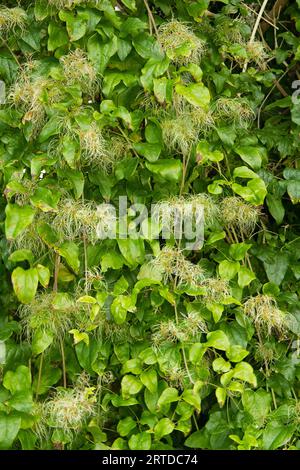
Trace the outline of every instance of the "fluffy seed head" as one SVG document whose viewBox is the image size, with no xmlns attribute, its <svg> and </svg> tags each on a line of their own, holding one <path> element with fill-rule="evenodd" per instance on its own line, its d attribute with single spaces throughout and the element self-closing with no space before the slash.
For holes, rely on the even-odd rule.
<svg viewBox="0 0 300 470">
<path fill-rule="evenodd" d="M 61 96 L 61 92 L 54 81 L 44 76 L 38 74 L 39 64 L 35 61 L 30 61 L 21 67 L 16 81 L 10 90 L 8 99 L 13 105 L 13 106 L 24 113 L 22 120 L 23 125 L 30 121 L 32 128 L 32 136 L 35 137 L 44 125 L 46 118 L 45 99 L 48 105 L 58 102 Z"/>
<path fill-rule="evenodd" d="M 101 130 L 96 123 L 92 123 L 88 129 L 78 129 L 77 133 L 79 138 L 81 150 L 81 160 L 83 164 L 90 166 L 99 167 L 107 171 L 111 168 L 114 162 L 114 157 L 109 147 L 108 143 L 103 134 Z"/>
<path fill-rule="evenodd" d="M 260 214 L 260 210 L 256 207 L 246 202 L 241 198 L 234 196 L 224 198 L 221 203 L 221 217 L 224 224 L 230 231 L 231 226 L 235 229 L 238 229 L 240 234 L 246 236 L 250 236 L 253 232 L 257 223 Z"/>
<path fill-rule="evenodd" d="M 86 307 L 82 304 L 76 303 L 69 294 L 61 293 L 58 294 L 54 293 L 42 293 L 37 295 L 31 303 L 20 306 L 19 311 L 21 322 L 27 335 L 31 337 L 34 331 L 44 331 L 53 334 L 54 338 L 56 339 L 62 336 L 73 327 L 80 327 L 87 317 L 85 311 Z"/>
<path fill-rule="evenodd" d="M 246 128 L 252 123 L 255 118 L 255 114 L 249 104 L 245 99 L 237 98 L 233 98 L 221 97 L 215 102 L 214 107 L 214 115 L 216 120 L 220 120 L 236 126 L 242 128 Z"/>
<path fill-rule="evenodd" d="M 89 201 L 85 201 L 63 198 L 58 205 L 58 210 L 52 222 L 52 226 L 57 233 L 62 235 L 66 239 L 73 240 L 80 239 L 84 234 L 93 244 L 97 239 L 97 225 L 100 219 L 97 214 L 97 208 L 96 203 Z"/>
<path fill-rule="evenodd" d="M 214 278 L 206 278 L 200 285 L 205 288 L 205 293 L 202 297 L 204 302 L 209 303 L 221 303 L 230 296 L 230 290 L 228 281 L 222 279 Z"/>
<path fill-rule="evenodd" d="M 266 68 L 266 59 L 268 58 L 268 54 L 267 54 L 265 49 L 263 43 L 259 41 L 249 41 L 246 45 L 246 49 L 249 60 L 254 62 L 263 70 L 267 69 Z"/>
<path fill-rule="evenodd" d="M 89 94 L 90 96 L 94 96 L 98 86 L 97 74 L 93 66 L 89 60 L 87 55 L 82 49 L 77 49 L 73 51 L 59 59 L 63 67 L 64 76 L 66 80 L 69 85 L 74 85 L 79 84 L 83 92 Z"/>
<path fill-rule="evenodd" d="M 169 247 L 164 247 L 159 254 L 153 261 L 154 266 L 161 271 L 164 276 L 166 281 L 176 279 L 179 285 L 184 285 L 197 286 L 202 281 L 204 276 L 204 272 L 202 268 L 198 265 L 193 264 L 193 263 L 186 259 L 181 250 L 177 248 Z"/>
<path fill-rule="evenodd" d="M 15 32 L 18 28 L 22 33 L 26 27 L 27 17 L 26 13 L 23 9 L 18 7 L 12 8 L 7 7 L 2 5 L 0 8 L 0 36 L 5 36 L 10 33 Z"/>
<path fill-rule="evenodd" d="M 276 300 L 269 296 L 260 294 L 250 298 L 244 305 L 244 310 L 245 314 L 251 317 L 254 323 L 256 328 L 261 331 L 268 336 L 272 336 L 272 333 L 276 333 L 281 336 L 285 331 L 287 327 L 285 318 L 285 314 L 279 309 L 277 305 Z"/>
<path fill-rule="evenodd" d="M 82 428 L 89 418 L 91 418 L 96 412 L 96 402 L 95 387 L 86 386 L 80 383 L 73 388 L 63 389 L 57 389 L 55 393 L 48 402 L 44 403 L 43 420 L 46 426 L 51 428 L 64 430 L 63 431 L 67 434 L 78 431 Z"/>
<path fill-rule="evenodd" d="M 185 384 L 185 383 L 188 379 L 188 376 L 186 370 L 177 366 L 171 366 L 165 373 L 165 377 L 168 383 L 172 386 L 183 388 Z"/>
<path fill-rule="evenodd" d="M 199 62 L 205 50 L 205 45 L 204 41 L 197 37 L 190 27 L 185 23 L 175 20 L 163 24 L 159 27 L 158 34 L 158 40 L 163 50 L 170 59 L 176 64 L 181 65 L 193 62 Z"/>
<path fill-rule="evenodd" d="M 198 133 L 195 127 L 191 121 L 187 119 L 186 115 L 170 118 L 166 118 L 161 122 L 161 126 L 163 138 L 166 146 L 171 150 L 176 151 L 180 151 L 183 155 L 187 155 L 189 152 L 191 147 L 196 141 Z"/>
</svg>

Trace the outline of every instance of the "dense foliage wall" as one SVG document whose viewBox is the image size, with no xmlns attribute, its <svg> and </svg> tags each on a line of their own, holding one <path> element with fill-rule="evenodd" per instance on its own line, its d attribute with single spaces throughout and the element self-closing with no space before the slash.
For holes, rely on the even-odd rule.
<svg viewBox="0 0 300 470">
<path fill-rule="evenodd" d="M 1 371 L 0 402 L 0 447 L 19 449 L 256 449 L 300 448 L 299 426 L 300 242 L 299 219 L 300 183 L 299 153 L 300 107 L 299 101 L 300 1 L 180 0 L 33 0 L 4 1 L 0 7 L 0 55 L 1 267 L 0 353 Z M 156 226 L 158 239 L 146 235 L 122 237 L 118 225 L 116 237 L 102 240 L 98 232 L 113 224 L 115 215 L 105 203 L 118 208 L 119 196 L 127 196 L 130 209 L 118 219 L 132 224 L 138 213 L 137 205 L 159 203 L 161 217 Z M 160 229 L 173 210 L 187 205 L 204 207 L 204 245 L 197 250 L 174 237 L 164 241 Z"/>
</svg>

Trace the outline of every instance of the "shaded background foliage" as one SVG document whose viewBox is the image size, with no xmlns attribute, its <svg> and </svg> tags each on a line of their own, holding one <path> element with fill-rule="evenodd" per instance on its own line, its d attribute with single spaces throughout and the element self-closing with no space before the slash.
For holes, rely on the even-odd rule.
<svg viewBox="0 0 300 470">
<path fill-rule="evenodd" d="M 235 0 L 210 1 L 70 0 L 5 1 L 0 8 L 0 79 L 6 84 L 7 100 L 0 110 L 1 206 L 1 329 L 0 448 L 5 449 L 181 449 L 185 447 L 215 449 L 299 449 L 299 315 L 300 243 L 299 228 L 300 172 L 298 161 L 300 114 L 295 81 L 299 79 L 299 1 L 254 2 Z M 96 214 L 95 207 L 103 201 L 116 204 L 120 195 L 126 195 L 131 204 L 167 201 L 170 208 L 190 200 L 205 205 L 205 244 L 200 251 L 181 250 L 175 242 L 134 238 L 99 241 L 94 235 L 97 224 L 112 220 L 106 211 Z M 126 216 L 130 222 L 137 215 L 130 211 Z"/>
</svg>

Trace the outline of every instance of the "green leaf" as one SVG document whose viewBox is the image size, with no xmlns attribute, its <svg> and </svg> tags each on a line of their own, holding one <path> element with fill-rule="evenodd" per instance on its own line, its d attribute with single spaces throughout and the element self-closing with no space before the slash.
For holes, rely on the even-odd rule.
<svg viewBox="0 0 300 470">
<path fill-rule="evenodd" d="M 135 267 L 139 264 L 143 263 L 145 255 L 145 251 L 144 242 L 142 238 L 134 239 L 128 238 L 126 239 L 118 239 L 117 242 L 120 250 L 123 256 L 128 263 L 131 267 Z"/>
<path fill-rule="evenodd" d="M 161 437 L 171 434 L 175 427 L 175 424 L 168 418 L 163 418 L 155 425 L 154 429 L 154 433 L 157 440 L 161 439 Z"/>
<path fill-rule="evenodd" d="M 157 380 L 157 374 L 155 370 L 156 369 L 150 369 L 141 373 L 140 378 L 141 381 L 145 386 L 151 393 L 155 393 L 157 390 L 158 381 Z"/>
<path fill-rule="evenodd" d="M 232 258 L 237 261 L 240 261 L 244 259 L 245 255 L 251 247 L 252 245 L 244 242 L 243 243 L 239 243 L 231 244 L 229 249 L 229 253 Z"/>
<path fill-rule="evenodd" d="M 6 215 L 5 226 L 5 233 L 8 240 L 14 239 L 21 234 L 24 229 L 32 223 L 36 212 L 32 207 L 27 205 L 23 206 L 19 206 L 16 204 L 7 204 L 5 211 Z"/>
<path fill-rule="evenodd" d="M 63 28 L 61 24 L 58 24 L 53 21 L 52 20 L 49 24 L 48 29 L 48 51 L 53 51 L 62 46 L 66 45 L 69 41 L 68 35 L 66 30 Z"/>
<path fill-rule="evenodd" d="M 33 336 L 32 343 L 32 348 L 33 354 L 37 355 L 40 354 L 46 350 L 52 343 L 54 339 L 54 337 L 52 333 L 44 330 L 37 330 L 39 331 L 35 331 Z"/>
<path fill-rule="evenodd" d="M 21 249 L 13 252 L 9 257 L 9 259 L 10 261 L 15 263 L 20 262 L 27 260 L 30 264 L 30 265 L 33 263 L 34 259 L 33 255 L 31 250 L 25 249 Z"/>
<path fill-rule="evenodd" d="M 256 390 L 258 391 L 247 390 L 243 393 L 242 397 L 242 401 L 243 405 L 245 411 L 251 415 L 253 419 L 257 424 L 258 426 L 262 426 L 265 422 L 269 413 L 271 405 L 271 394 L 263 389 Z"/>
<path fill-rule="evenodd" d="M 37 188 L 33 195 L 30 199 L 30 201 L 33 205 L 39 209 L 44 212 L 55 212 L 57 209 L 57 203 L 59 199 L 60 195 L 59 193 L 54 196 L 52 192 L 46 188 Z"/>
<path fill-rule="evenodd" d="M 218 162 L 222 161 L 224 157 L 223 153 L 219 150 L 213 150 L 213 147 L 206 141 L 202 140 L 198 142 L 196 149 L 197 158 L 201 163 L 202 164 L 208 162 L 206 161 Z"/>
<path fill-rule="evenodd" d="M 208 447 L 208 440 L 203 431 L 202 429 L 201 431 L 197 431 L 191 434 L 186 440 L 184 444 L 188 447 L 190 448 L 199 449 L 203 449 Z"/>
<path fill-rule="evenodd" d="M 142 85 L 146 90 L 150 89 L 151 86 L 154 78 L 157 78 L 161 76 L 168 69 L 169 65 L 169 60 L 167 57 L 163 59 L 154 57 L 151 57 L 145 65 L 142 70 L 142 75 L 140 79 Z"/>
<path fill-rule="evenodd" d="M 230 363 L 223 358 L 222 357 L 218 357 L 213 361 L 212 366 L 214 371 L 220 373 L 224 373 L 228 372 L 231 368 L 231 367 Z M 228 351 L 230 349 L 229 347 Z"/>
<path fill-rule="evenodd" d="M 257 380 L 252 367 L 251 365 L 245 362 L 239 362 L 235 367 L 233 371 L 233 377 L 241 380 L 247 382 L 255 387 L 257 386 Z"/>
<path fill-rule="evenodd" d="M 13 394 L 20 392 L 25 392 L 31 389 L 31 374 L 29 369 L 27 366 L 21 365 L 14 371 L 9 371 L 5 373 L 3 381 L 3 386 Z"/>
<path fill-rule="evenodd" d="M 79 249 L 78 247 L 75 243 L 70 241 L 65 241 L 57 250 L 57 252 L 64 258 L 65 258 L 68 264 L 75 273 L 78 273 L 80 265 L 79 254 Z"/>
<path fill-rule="evenodd" d="M 223 279 L 230 280 L 234 278 L 238 272 L 240 268 L 240 264 L 237 262 L 230 261 L 226 260 L 223 260 L 219 265 L 219 273 L 221 278 Z"/>
<path fill-rule="evenodd" d="M 136 429 L 137 424 L 134 419 L 130 416 L 120 420 L 117 427 L 117 430 L 120 435 L 120 436 L 124 437 L 128 435 L 135 427 Z"/>
<path fill-rule="evenodd" d="M 157 403 L 158 408 L 160 408 L 164 405 L 169 404 L 173 402 L 175 402 L 179 400 L 178 391 L 177 389 L 170 387 L 169 387 L 165 389 L 160 396 Z"/>
<path fill-rule="evenodd" d="M 61 10 L 59 13 L 59 18 L 66 23 L 67 30 L 71 41 L 77 41 L 83 37 L 86 33 L 87 29 L 87 15 L 83 12 L 77 11 L 76 16 L 71 12 Z"/>
<path fill-rule="evenodd" d="M 263 443 L 263 449 L 268 450 L 274 450 L 279 448 L 283 446 L 289 442 L 293 435 L 296 429 L 296 425 L 287 424 L 283 424 L 276 421 L 268 423 L 263 433 L 262 441 Z"/>
<path fill-rule="evenodd" d="M 101 266 L 102 272 L 106 272 L 109 268 L 116 270 L 117 270 L 121 269 L 124 263 L 124 259 L 123 256 L 117 253 L 112 251 L 113 252 L 105 253 L 101 259 Z"/>
<path fill-rule="evenodd" d="M 48 287 L 50 279 L 50 272 L 48 268 L 40 264 L 39 263 L 36 267 L 38 274 L 38 278 L 41 285 L 46 288 L 47 287 Z"/>
<path fill-rule="evenodd" d="M 210 102 L 210 93 L 208 89 L 201 83 L 194 83 L 187 86 L 182 85 L 178 83 L 175 87 L 176 92 L 180 95 L 184 97 L 189 103 L 195 106 L 198 106 L 202 108 L 207 109 Z"/>
<path fill-rule="evenodd" d="M 161 159 L 156 162 L 152 163 L 145 162 L 146 168 L 153 173 L 160 176 L 164 179 L 168 181 L 174 182 L 178 182 L 181 180 L 183 172 L 182 168 L 182 164 L 179 160 L 173 159 L 175 160 Z"/>
<path fill-rule="evenodd" d="M 122 395 L 125 399 L 130 397 L 131 395 L 135 395 L 139 393 L 143 387 L 143 385 L 141 381 L 136 377 L 132 375 L 126 375 L 122 377 L 121 385 Z"/>
<path fill-rule="evenodd" d="M 139 154 L 145 157 L 148 161 L 153 162 L 157 160 L 158 159 L 162 149 L 161 145 L 157 143 L 135 143 L 133 147 Z"/>
<path fill-rule="evenodd" d="M 264 199 L 267 193 L 266 185 L 263 180 L 259 178 L 255 178 L 250 180 L 247 184 L 247 186 L 242 186 L 236 183 L 233 183 L 232 186 L 233 191 L 239 195 L 247 201 L 255 205 L 261 205 L 264 203 Z"/>
<path fill-rule="evenodd" d="M 181 398 L 187 403 L 191 405 L 199 412 L 200 412 L 201 406 L 201 402 L 199 394 L 194 391 L 194 390 L 193 390 L 188 389 L 184 390 Z"/>
<path fill-rule="evenodd" d="M 95 34 L 89 38 L 87 45 L 88 54 L 91 61 L 94 65 L 98 73 L 102 74 L 107 66 L 110 59 L 118 50 L 118 43 L 116 35 L 108 42 L 103 42 L 100 38 L 98 34 Z"/>
<path fill-rule="evenodd" d="M 285 213 L 285 209 L 282 203 L 282 202 L 281 198 L 277 197 L 272 194 L 267 194 L 266 198 L 266 202 L 269 210 L 272 216 L 275 220 L 278 225 L 282 223 L 284 218 Z"/>
<path fill-rule="evenodd" d="M 150 450 L 151 448 L 151 436 L 149 433 L 145 432 L 141 432 L 138 434 L 133 434 L 130 438 L 128 442 L 128 443 L 130 450 Z"/>
<path fill-rule="evenodd" d="M 238 273 L 238 285 L 242 288 L 249 285 L 256 277 L 254 273 L 248 268 L 244 266 L 241 266 Z"/>
<path fill-rule="evenodd" d="M 227 395 L 226 390 L 226 389 L 221 387 L 217 387 L 215 392 L 218 403 L 220 407 L 223 407 L 225 403 Z"/>
<path fill-rule="evenodd" d="M 261 168 L 263 160 L 266 160 L 266 151 L 264 147 L 263 147 L 241 146 L 236 148 L 235 149 L 236 153 L 242 158 L 242 160 L 246 162 L 249 166 L 255 170 L 259 170 Z"/>
<path fill-rule="evenodd" d="M 25 304 L 30 303 L 34 299 L 38 285 L 39 278 L 38 277 L 38 272 L 36 268 L 33 268 L 26 270 L 18 266 L 12 273 L 12 282 L 14 290 L 19 301 Z"/>
<path fill-rule="evenodd" d="M 249 353 L 248 351 L 243 348 L 239 345 L 232 345 L 234 346 L 230 346 L 226 351 L 226 355 L 231 362 L 239 362 L 243 360 Z"/>
<path fill-rule="evenodd" d="M 216 330 L 207 334 L 207 340 L 205 344 L 206 347 L 212 347 L 225 351 L 229 349 L 230 345 L 229 340 L 227 336 L 224 332 L 220 330 Z"/>
<path fill-rule="evenodd" d="M 16 416 L 12 414 L 8 415 L 4 412 L 0 412 L 0 450 L 6 450 L 10 449 L 18 433 L 21 426 L 21 416 Z"/>
</svg>

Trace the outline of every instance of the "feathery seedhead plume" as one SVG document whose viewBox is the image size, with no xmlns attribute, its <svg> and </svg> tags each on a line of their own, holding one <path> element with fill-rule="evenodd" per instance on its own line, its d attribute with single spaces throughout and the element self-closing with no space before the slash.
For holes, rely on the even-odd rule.
<svg viewBox="0 0 300 470">
<path fill-rule="evenodd" d="M 160 270 L 165 279 L 165 281 L 170 280 L 176 280 L 179 285 L 183 285 L 198 286 L 204 277 L 204 272 L 202 268 L 198 265 L 193 264 L 193 263 L 186 259 L 181 250 L 177 248 L 171 247 L 164 247 L 159 254 L 152 262 L 157 269 Z"/>
<path fill-rule="evenodd" d="M 97 90 L 98 86 L 98 81 L 97 74 L 93 65 L 89 60 L 87 55 L 84 51 L 80 49 L 75 49 L 77 50 L 69 52 L 67 55 L 61 57 L 60 59 L 63 69 L 64 76 L 68 85 L 74 85 L 79 84 L 82 91 L 90 96 L 94 96 Z"/>
<path fill-rule="evenodd" d="M 237 229 L 241 236 L 249 236 L 252 234 L 259 219 L 260 209 L 246 202 L 242 198 L 235 196 L 230 196 L 223 199 L 221 203 L 221 218 L 225 226 L 230 230 L 230 228 Z"/>
<path fill-rule="evenodd" d="M 70 436 L 74 433 L 78 432 L 87 422 L 90 418 L 96 414 L 97 391 L 96 387 L 92 386 L 84 379 L 77 382 L 74 387 L 65 389 L 61 388 L 57 389 L 49 401 L 45 402 L 43 412 L 43 422 L 46 428 L 60 429 Z"/>
<path fill-rule="evenodd" d="M 216 120 L 224 121 L 228 123 L 242 128 L 246 128 L 252 123 L 255 118 L 255 114 L 253 110 L 245 99 L 241 98 L 235 98 L 221 97 L 215 101 L 213 109 L 213 114 Z"/>
<path fill-rule="evenodd" d="M 287 328 L 287 322 L 286 324 L 285 314 L 278 308 L 276 300 L 270 296 L 260 294 L 256 296 L 249 298 L 244 305 L 244 310 L 245 314 L 249 316 L 253 321 L 256 328 L 259 332 L 263 332 L 267 336 L 271 336 L 274 332 L 280 336 L 284 334 Z"/>
<path fill-rule="evenodd" d="M 0 8 L 0 37 L 7 36 L 9 33 L 14 32 L 18 29 L 23 33 L 25 31 L 27 20 L 27 15 L 25 11 L 21 8 L 17 7 L 13 8 L 9 8 L 3 5 Z"/>
<path fill-rule="evenodd" d="M 163 50 L 174 64 L 181 65 L 193 62 L 195 63 L 199 62 L 206 49 L 204 41 L 196 36 L 192 29 L 186 24 L 180 21 L 173 20 L 161 25 L 158 30 L 158 40 Z"/>
</svg>

